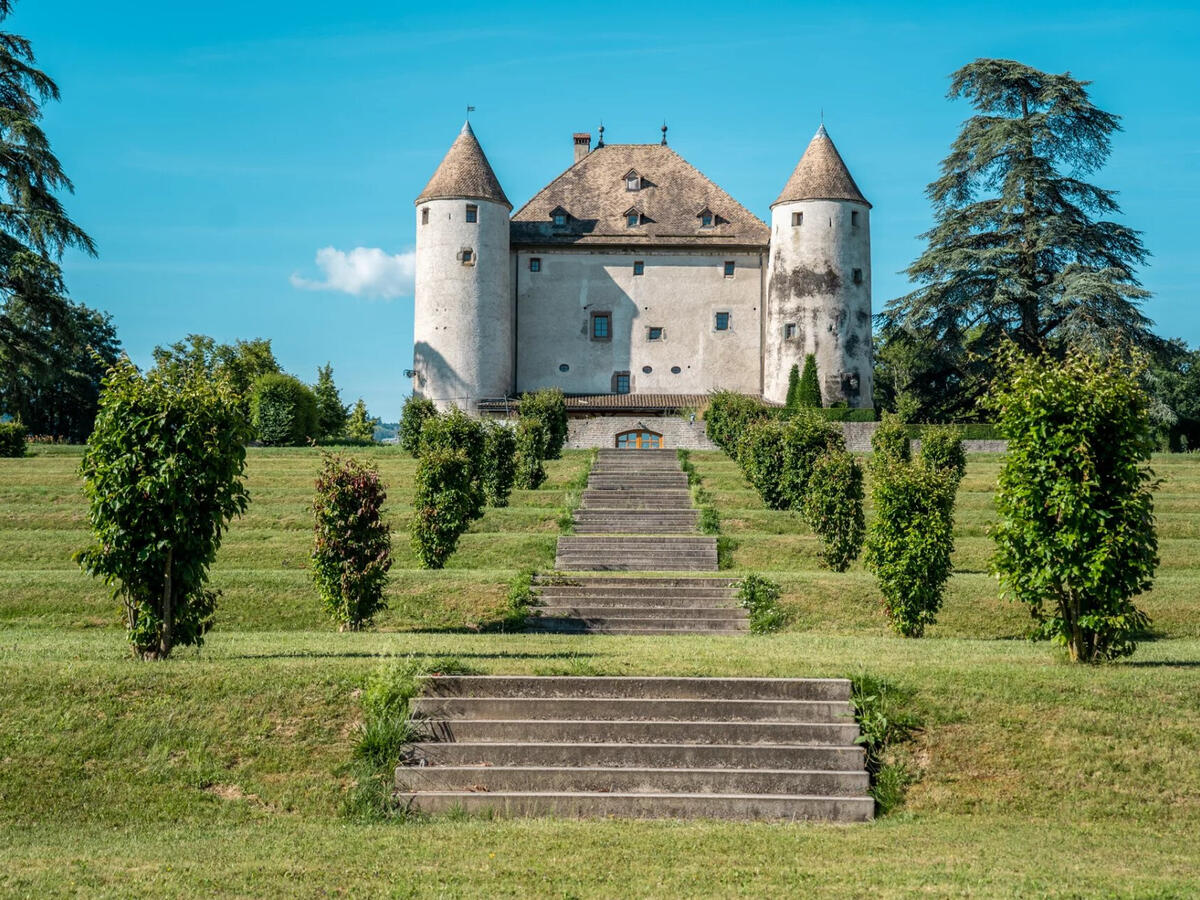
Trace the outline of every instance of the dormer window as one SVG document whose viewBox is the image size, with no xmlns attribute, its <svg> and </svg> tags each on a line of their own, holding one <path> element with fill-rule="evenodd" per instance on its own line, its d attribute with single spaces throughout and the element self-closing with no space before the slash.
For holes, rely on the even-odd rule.
<svg viewBox="0 0 1200 900">
<path fill-rule="evenodd" d="M 635 207 L 626 211 L 625 216 L 626 217 L 627 227 L 632 228 L 639 226 L 642 222 L 642 217 L 640 211 Z"/>
<path fill-rule="evenodd" d="M 556 227 L 562 227 L 566 225 L 569 217 L 569 215 L 565 209 L 561 207 L 556 207 L 551 213 L 552 224 Z"/>
<path fill-rule="evenodd" d="M 699 214 L 701 228 L 708 228 L 713 227 L 715 221 L 715 217 L 711 210 L 705 207 Z"/>
<path fill-rule="evenodd" d="M 558 226 L 562 226 L 566 224 L 566 218 L 565 214 L 561 213 L 556 213 L 553 217 L 554 225 Z"/>
<path fill-rule="evenodd" d="M 632 170 L 625 175 L 625 185 L 627 191 L 637 191 L 641 189 L 642 183 L 641 177 L 636 171 Z"/>
</svg>

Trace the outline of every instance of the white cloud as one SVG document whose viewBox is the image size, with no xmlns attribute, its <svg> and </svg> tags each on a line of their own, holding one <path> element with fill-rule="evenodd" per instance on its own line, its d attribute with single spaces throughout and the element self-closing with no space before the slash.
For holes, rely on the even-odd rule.
<svg viewBox="0 0 1200 900">
<path fill-rule="evenodd" d="M 413 290 L 415 263 L 415 252 L 411 251 L 391 256 L 379 248 L 358 247 L 348 251 L 342 251 L 330 246 L 317 250 L 315 261 L 323 273 L 323 279 L 313 281 L 294 272 L 290 277 L 291 284 L 298 289 L 318 291 L 333 291 L 372 298 L 390 299 L 411 294 Z"/>
</svg>

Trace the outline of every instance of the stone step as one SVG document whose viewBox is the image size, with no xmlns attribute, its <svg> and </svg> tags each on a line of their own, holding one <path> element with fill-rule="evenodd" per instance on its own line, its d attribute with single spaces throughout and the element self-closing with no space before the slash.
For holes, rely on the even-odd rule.
<svg viewBox="0 0 1200 900">
<path fill-rule="evenodd" d="M 548 616 L 532 615 L 525 621 L 525 628 L 533 632 L 623 634 L 693 633 L 700 634 L 741 633 L 749 630 L 748 619 L 745 615 L 723 619 L 707 619 L 682 616 L 599 616 L 593 617 L 571 616 Z"/>
<path fill-rule="evenodd" d="M 626 721 L 597 721 L 566 719 L 515 719 L 469 720 L 427 719 L 420 723 L 422 731 L 434 739 L 443 741 L 500 742 L 524 741 L 539 742 L 575 741 L 580 743 L 593 742 L 736 744 L 817 744 L 838 745 L 851 744 L 860 732 L 855 722 L 753 722 L 640 720 Z"/>
<path fill-rule="evenodd" d="M 588 524 L 576 524 L 573 528 L 573 533 L 581 535 L 602 534 L 640 535 L 681 535 L 693 530 L 681 525 L 668 525 Z"/>
<path fill-rule="evenodd" d="M 848 702 L 851 696 L 851 681 L 843 678 L 680 677 L 674 676 L 624 676 L 440 675 L 426 680 L 424 695 L 444 697 L 501 697 L 566 698 L 589 697 L 612 699 L 620 698 L 774 700 L 811 700 Z"/>
<path fill-rule="evenodd" d="M 533 614 L 545 618 L 581 618 L 590 619 L 636 617 L 657 618 L 739 619 L 745 617 L 745 609 L 729 602 L 712 601 L 706 604 L 697 604 L 681 601 L 673 605 L 660 603 L 631 605 L 627 599 L 623 604 L 615 601 L 597 602 L 587 597 L 585 603 L 567 603 L 560 600 L 553 603 L 543 603 L 534 609 Z"/>
<path fill-rule="evenodd" d="M 679 722 L 832 723 L 843 724 L 853 716 L 849 703 L 842 701 L 778 699 L 766 700 L 717 699 L 556 697 L 550 698 L 473 696 L 467 697 L 422 696 L 413 701 L 411 709 L 424 718 L 486 721 L 502 719 L 603 721 L 622 722 Z"/>
<path fill-rule="evenodd" d="M 403 760 L 412 765 L 474 765 L 567 767 L 576 766 L 675 768 L 728 768 L 822 770 L 828 771 L 851 770 L 864 771 L 865 753 L 861 746 L 787 745 L 758 746 L 746 745 L 646 743 L 508 742 L 422 742 L 407 746 Z"/>
<path fill-rule="evenodd" d="M 655 588 L 708 588 L 727 587 L 735 590 L 741 580 L 724 576 L 676 576 L 672 575 L 652 576 L 581 576 L 539 575 L 533 579 L 535 585 L 546 587 L 608 587 L 623 588 L 632 587 Z"/>
<path fill-rule="evenodd" d="M 577 598 L 623 600 L 652 600 L 656 602 L 699 599 L 730 600 L 736 596 L 736 589 L 732 587 L 718 587 L 690 586 L 664 587 L 636 584 L 627 588 L 615 585 L 581 585 L 575 586 L 546 584 L 535 587 L 541 599 L 560 598 Z"/>
<path fill-rule="evenodd" d="M 667 571 L 690 572 L 717 571 L 719 567 L 716 559 L 679 559 L 669 560 L 662 557 L 652 558 L 626 558 L 618 555 L 610 559 L 600 559 L 588 558 L 582 559 L 560 558 L 556 560 L 556 568 L 561 571 L 580 572 L 656 572 Z"/>
<path fill-rule="evenodd" d="M 678 549 L 700 548 L 707 549 L 716 545 L 716 538 L 708 536 L 687 536 L 630 538 L 622 537 L 586 537 L 564 536 L 558 539 L 560 549 L 564 547 L 655 547 Z"/>
<path fill-rule="evenodd" d="M 430 791 L 417 793 L 399 793 L 395 796 L 402 804 L 427 813 L 459 811 L 469 814 L 489 814 L 514 817 L 551 815 L 561 817 L 588 818 L 622 817 L 627 818 L 693 818 L 747 820 L 867 822 L 873 817 L 874 802 L 871 798 L 749 794 L 721 795 L 716 794 L 528 792 L 455 792 Z"/>
<path fill-rule="evenodd" d="M 869 787 L 869 776 L 862 768 L 846 771 L 823 770 L 716 768 L 660 768 L 581 766 L 550 767 L 527 765 L 504 766 L 484 765 L 438 766 L 399 766 L 396 770 L 396 786 L 400 791 L 575 792 L 629 793 L 682 793 L 846 796 L 864 797 Z"/>
</svg>

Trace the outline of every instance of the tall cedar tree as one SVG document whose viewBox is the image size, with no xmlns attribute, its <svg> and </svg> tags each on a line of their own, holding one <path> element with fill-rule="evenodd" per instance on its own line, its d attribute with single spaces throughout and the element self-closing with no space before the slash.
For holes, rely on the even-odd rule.
<svg viewBox="0 0 1200 900">
<path fill-rule="evenodd" d="M 800 383 L 800 372 L 798 364 L 793 364 L 789 372 L 788 381 L 788 386 L 785 401 L 785 409 L 790 410 L 796 409 L 798 405 L 798 395 Z"/>
<path fill-rule="evenodd" d="M 333 380 L 331 364 L 318 368 L 318 378 L 314 388 L 318 411 L 318 424 L 320 437 L 324 439 L 334 439 L 340 437 L 345 432 L 349 415 L 349 409 L 341 400 L 340 394 Z"/>
<path fill-rule="evenodd" d="M 804 369 L 800 379 L 797 391 L 797 405 L 801 407 L 820 408 L 823 404 L 819 383 L 817 366 L 814 354 L 806 354 Z"/>
<path fill-rule="evenodd" d="M 1086 83 L 1069 76 L 1044 73 L 1012 60 L 979 59 L 954 72 L 948 97 L 967 99 L 978 112 L 966 121 L 942 165 L 942 175 L 927 188 L 937 224 L 924 235 L 928 248 L 907 272 L 920 287 L 891 302 L 881 316 L 884 364 L 895 375 L 895 390 L 915 394 L 923 417 L 970 415 L 997 370 L 1000 348 L 1010 341 L 1026 353 L 1061 355 L 1067 347 L 1142 344 L 1149 340 L 1148 321 L 1138 308 L 1147 295 L 1133 272 L 1148 257 L 1137 232 L 1108 219 L 1120 212 L 1114 193 L 1082 180 L 1102 167 L 1110 154 L 1112 134 L 1120 130 L 1119 118 L 1092 105 Z"/>
<path fill-rule="evenodd" d="M 58 263 L 64 250 L 71 246 L 94 256 L 96 247 L 86 233 L 70 219 L 56 194 L 74 190 L 40 125 L 42 103 L 59 100 L 59 89 L 52 79 L 37 68 L 32 46 L 26 38 L 0 31 L 0 384 L 19 377 L 21 372 L 34 373 L 40 381 L 53 381 L 57 373 L 54 344 L 63 340 L 58 332 L 70 330 L 73 318 Z M 6 19 L 13 9 L 10 0 L 0 0 L 0 20 Z M 18 304 L 23 315 L 16 315 Z"/>
</svg>

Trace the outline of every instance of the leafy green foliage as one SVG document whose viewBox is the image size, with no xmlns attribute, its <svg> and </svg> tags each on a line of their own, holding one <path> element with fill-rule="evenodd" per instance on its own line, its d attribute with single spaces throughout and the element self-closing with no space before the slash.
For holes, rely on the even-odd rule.
<svg viewBox="0 0 1200 900">
<path fill-rule="evenodd" d="M 20 422 L 0 422 L 0 458 L 17 458 L 22 457 L 26 454 L 27 434 L 27 428 Z"/>
<path fill-rule="evenodd" d="M 1005 377 L 991 400 L 1009 445 L 995 500 L 1001 521 L 994 531 L 997 546 L 994 566 L 1006 595 L 1028 606 L 1042 633 L 1067 647 L 1072 660 L 1093 662 L 1129 655 L 1136 647 L 1136 636 L 1149 625 L 1149 618 L 1132 600 L 1150 588 L 1158 560 L 1152 491 L 1156 483 L 1148 462 L 1156 440 L 1148 412 L 1148 397 L 1139 385 L 1140 367 L 1072 350 L 1062 362 L 1011 352 L 1006 361 Z"/>
<path fill-rule="evenodd" d="M 912 780 L 904 765 L 894 759 L 894 749 L 909 740 L 923 728 L 922 718 L 915 708 L 913 692 L 872 675 L 860 674 L 851 678 L 851 705 L 861 733 L 856 742 L 864 747 L 867 767 L 871 782 L 871 794 L 876 800 L 878 812 L 884 816 L 902 802 L 906 787 Z"/>
<path fill-rule="evenodd" d="M 219 344 L 211 337 L 199 334 L 189 334 L 186 339 L 165 347 L 156 347 L 152 353 L 158 367 L 175 366 L 204 373 L 210 377 L 225 379 L 237 394 L 248 402 L 258 380 L 264 376 L 281 374 L 281 369 L 273 353 L 269 339 L 238 340 L 233 344 Z"/>
<path fill-rule="evenodd" d="M 799 405 L 800 372 L 798 364 L 793 364 L 789 371 L 788 386 L 785 401 L 785 408 L 789 410 L 796 409 Z"/>
<path fill-rule="evenodd" d="M 871 442 L 876 459 L 885 459 L 897 462 L 907 462 L 911 456 L 909 431 L 897 416 L 889 414 L 885 414 L 880 424 L 872 435 Z"/>
<path fill-rule="evenodd" d="M 391 564 L 390 527 L 381 515 L 386 493 L 376 466 L 334 454 L 324 454 L 313 503 L 314 519 L 314 545 L 311 557 L 311 573 L 324 607 L 333 621 L 346 630 L 356 631 L 369 624 L 377 612 L 386 608 L 383 594 Z"/>
<path fill-rule="evenodd" d="M 456 407 L 452 407 L 447 413 L 426 419 L 422 428 L 421 447 L 421 456 L 433 451 L 462 453 L 468 465 L 467 484 L 471 500 L 468 517 L 473 520 L 481 515 L 485 504 L 483 477 L 485 458 L 485 434 L 482 424 Z"/>
<path fill-rule="evenodd" d="M 518 421 L 515 431 L 515 441 L 516 487 L 528 490 L 537 489 L 547 478 L 543 463 L 546 452 L 547 428 L 541 419 L 522 416 Z"/>
<path fill-rule="evenodd" d="M 747 478 L 770 508 L 802 510 L 812 470 L 817 458 L 829 449 L 844 448 L 844 440 L 839 430 L 808 410 L 800 410 L 790 419 L 771 419 L 751 424 L 743 431 L 737 443 L 735 457 Z"/>
<path fill-rule="evenodd" d="M 558 459 L 568 436 L 568 420 L 564 396 L 561 390 L 556 389 L 544 389 L 522 396 L 519 408 L 519 417 L 540 419 L 546 431 L 545 447 L 542 459 Z"/>
<path fill-rule="evenodd" d="M 1159 434 L 1161 446 L 1174 451 L 1188 451 L 1200 448 L 1200 349 L 1189 349 L 1187 344 L 1179 338 L 1168 341 L 1161 341 L 1155 349 L 1145 378 L 1150 396 L 1150 416 Z"/>
<path fill-rule="evenodd" d="M 966 457 L 961 430 L 953 427 L 926 427 L 920 433 L 920 456 L 928 467 L 950 471 L 957 481 L 961 481 L 966 469 Z"/>
<path fill-rule="evenodd" d="M 741 467 L 748 481 L 770 509 L 785 509 L 790 507 L 790 499 L 785 489 L 783 476 L 786 430 L 783 423 L 774 419 L 752 423 L 743 430 L 736 444 L 736 452 L 732 454 Z"/>
<path fill-rule="evenodd" d="M 759 401 L 746 395 L 730 391 L 717 391 L 710 396 L 709 403 L 704 415 L 707 437 L 732 456 L 736 455 L 737 444 L 741 434 L 752 423 L 764 421 L 769 417 L 768 409 Z"/>
<path fill-rule="evenodd" d="M 738 584 L 737 596 L 741 605 L 748 610 L 751 631 L 756 634 L 774 632 L 787 623 L 787 614 L 779 604 L 781 590 L 778 584 L 756 574 L 748 574 Z"/>
<path fill-rule="evenodd" d="M 375 428 L 380 419 L 370 416 L 363 398 L 358 398 L 350 413 L 345 426 L 346 437 L 355 442 L 366 444 L 374 443 Z"/>
<path fill-rule="evenodd" d="M 420 456 L 416 472 L 413 517 L 411 523 L 411 539 L 413 548 L 423 568 L 440 569 L 456 547 L 459 538 L 475 517 L 478 506 L 478 488 L 472 477 L 472 469 L 465 452 L 455 449 L 428 448 Z"/>
<path fill-rule="evenodd" d="M 1138 309 L 1147 295 L 1133 272 L 1148 256 L 1137 232 L 1111 219 L 1121 213 L 1114 193 L 1084 180 L 1106 163 L 1119 118 L 1094 106 L 1086 84 L 1066 74 L 1044 73 L 1012 60 L 979 59 L 955 71 L 948 96 L 967 99 L 977 111 L 964 124 L 942 166 L 942 175 L 928 187 L 936 223 L 924 236 L 928 248 L 907 270 L 918 289 L 889 303 L 883 315 L 881 358 L 892 376 L 894 391 L 913 394 L 925 419 L 971 415 L 998 371 L 1002 348 L 1011 341 L 1026 352 L 1062 354 L 1069 346 L 1112 346 L 1150 342 L 1149 323 Z"/>
<path fill-rule="evenodd" d="M 318 378 L 313 390 L 317 406 L 318 434 L 323 441 L 339 437 L 345 432 L 349 413 L 347 406 L 342 403 L 340 394 L 334 382 L 332 367 L 328 363 L 318 369 Z"/>
<path fill-rule="evenodd" d="M 512 489 L 516 473 L 516 437 L 513 427 L 487 420 L 483 425 L 484 429 L 484 446 L 482 472 L 482 485 L 486 504 L 492 507 L 503 507 L 508 505 L 508 499 Z"/>
<path fill-rule="evenodd" d="M 838 449 L 828 449 L 814 460 L 803 501 L 802 513 L 821 541 L 819 557 L 833 571 L 845 571 L 861 551 L 865 535 L 863 472 L 857 460 L 848 452 Z"/>
<path fill-rule="evenodd" d="M 793 407 L 819 408 L 823 406 L 815 354 L 806 354 L 804 369 L 797 388 L 796 402 Z"/>
<path fill-rule="evenodd" d="M 908 637 L 920 637 L 935 620 L 944 600 L 945 586 L 952 569 L 954 502 L 963 471 L 952 464 L 961 453 L 961 442 L 953 432 L 941 432 L 952 436 L 945 439 L 928 434 L 936 455 L 908 458 L 907 431 L 891 416 L 876 431 L 876 452 L 872 462 L 873 494 L 876 516 L 868 534 L 866 561 L 878 579 L 886 614 L 897 632 Z M 957 451 L 948 443 L 959 440 Z"/>
<path fill-rule="evenodd" d="M 268 374 L 260 377 L 254 384 L 250 407 L 252 421 L 258 440 L 266 446 L 300 446 L 317 437 L 319 429 L 317 402 L 313 391 L 293 376 L 284 374 Z"/>
<path fill-rule="evenodd" d="M 144 658 L 166 658 L 176 644 L 199 645 L 212 620 L 218 593 L 207 588 L 208 573 L 231 517 L 245 511 L 249 499 L 243 480 L 245 445 L 251 433 L 239 398 L 225 380 L 213 381 L 196 371 L 176 366 L 159 367 L 144 376 L 124 357 L 105 376 L 96 426 L 81 465 L 95 543 L 75 554 L 84 571 L 103 578 L 124 605 L 129 639 L 135 651 Z"/>
<path fill-rule="evenodd" d="M 426 421 L 437 415 L 436 407 L 432 401 L 416 395 L 411 395 L 405 400 L 399 425 L 398 436 L 399 444 L 401 448 L 415 458 L 420 452 L 422 430 Z"/>
</svg>

